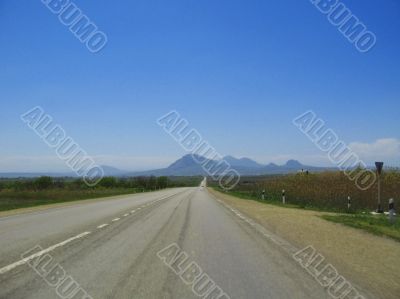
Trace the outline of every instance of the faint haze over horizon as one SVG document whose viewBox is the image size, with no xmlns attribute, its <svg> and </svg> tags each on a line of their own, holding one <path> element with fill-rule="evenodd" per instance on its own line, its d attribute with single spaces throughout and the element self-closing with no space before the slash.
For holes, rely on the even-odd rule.
<svg viewBox="0 0 400 299">
<path fill-rule="evenodd" d="M 368 166 L 381 159 L 387 165 L 400 167 L 400 39 L 400 2 L 391 0 L 346 1 L 346 6 L 377 35 L 377 45 L 368 53 L 360 53 L 308 0 L 268 1 L 182 1 L 120 1 L 116 4 L 105 1 L 74 1 L 108 36 L 108 45 L 98 54 L 91 54 L 41 2 L 37 1 L 1 1 L 0 12 L 0 172 L 53 172 L 69 170 L 50 148 L 21 121 L 20 115 L 36 106 L 40 106 L 99 164 L 130 171 L 154 169 L 167 166 L 187 153 L 156 124 L 157 119 L 172 110 L 178 111 L 220 154 L 249 158 L 263 164 L 283 164 L 291 158 L 312 166 L 333 166 L 326 156 L 291 123 L 293 119 L 308 110 L 313 110 Z"/>
<path fill-rule="evenodd" d="M 98 164 L 104 166 L 109 166 L 126 171 L 140 171 L 164 168 L 168 166 L 188 153 L 183 150 L 181 156 L 162 156 L 154 157 L 132 156 L 115 156 L 105 155 L 93 157 Z M 26 156 L 14 157 L 10 157 L 7 159 L 0 159 L 0 172 L 69 172 L 71 171 L 62 160 L 55 156 L 38 156 L 30 157 Z M 264 165 L 272 163 L 279 165 L 283 165 L 290 160 L 295 160 L 306 166 L 311 166 L 335 168 L 335 164 L 330 162 L 326 155 L 320 154 L 321 155 L 310 156 L 282 155 L 267 157 L 252 157 L 240 155 L 230 155 L 237 159 L 246 158 L 250 159 Z M 375 159 L 362 159 L 367 165 L 372 167 L 375 161 L 385 161 L 385 167 L 400 167 L 400 164 L 396 160 L 386 160 L 385 153 L 381 154 L 375 153 L 376 145 L 370 145 L 358 144 L 352 146 L 352 148 L 361 147 L 374 148 L 372 157 Z M 389 149 L 385 149 L 391 151 L 395 150 L 395 146 L 400 146 L 398 141 L 396 141 L 398 144 Z"/>
</svg>

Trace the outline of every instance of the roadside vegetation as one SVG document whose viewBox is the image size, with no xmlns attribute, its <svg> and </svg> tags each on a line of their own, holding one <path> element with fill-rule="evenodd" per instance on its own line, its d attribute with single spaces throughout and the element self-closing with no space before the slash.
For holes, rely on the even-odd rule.
<svg viewBox="0 0 400 299">
<path fill-rule="evenodd" d="M 19 179 L 0 179 L 0 211 L 29 207 L 40 205 L 95 198 L 151 191 L 175 187 L 185 187 L 198 186 L 203 177 L 156 177 L 152 176 L 148 177 L 119 178 L 111 177 L 104 177 L 95 187 L 90 187 L 85 184 L 82 179 L 70 178 L 54 178 L 46 176 L 32 179 L 23 178 Z"/>
<path fill-rule="evenodd" d="M 246 177 L 242 177 L 237 187 L 227 192 L 233 195 L 246 199 L 259 200 L 257 201 L 279 204 L 282 202 L 282 190 L 285 190 L 286 201 L 288 205 L 293 205 L 300 208 L 339 212 L 351 212 L 374 211 L 377 207 L 377 184 L 373 185 L 370 189 L 363 191 L 357 188 L 354 182 L 348 179 L 343 172 L 335 172 L 311 173 L 301 173 L 285 175 L 252 176 Z M 384 208 L 387 208 L 389 198 L 400 199 L 400 172 L 394 169 L 385 171 L 382 175 L 381 181 L 382 191 L 382 201 Z M 209 180 L 209 185 L 218 189 L 218 182 Z M 351 206 L 350 210 L 347 209 L 348 196 L 351 196 Z M 262 200 L 262 193 L 265 189 L 265 200 Z"/>
<path fill-rule="evenodd" d="M 388 217 L 385 215 L 360 215 L 362 214 L 348 215 L 340 214 L 338 215 L 325 215 L 321 216 L 323 219 L 337 223 L 340 223 L 348 226 L 365 230 L 376 235 L 385 236 L 392 238 L 400 242 L 400 222 L 398 221 L 392 224 L 388 221 Z"/>
<path fill-rule="evenodd" d="M 365 230 L 374 234 L 387 236 L 400 242 L 400 218 L 392 225 L 386 215 L 371 215 L 370 212 L 377 209 L 377 184 L 365 191 L 358 189 L 354 182 L 348 179 L 343 172 L 310 173 L 303 172 L 295 174 L 242 177 L 239 183 L 234 189 L 227 191 L 222 190 L 216 181 L 209 180 L 208 185 L 218 191 L 246 200 L 254 200 L 263 203 L 276 205 L 289 208 L 297 208 L 329 212 L 331 213 L 321 217 L 326 220 Z M 400 172 L 394 169 L 384 171 L 381 178 L 382 202 L 384 210 L 388 211 L 388 200 L 393 197 L 396 203 L 397 215 L 399 210 L 400 188 Z M 286 204 L 282 204 L 282 190 L 285 190 Z M 351 199 L 351 206 L 348 210 L 348 195 Z M 264 201 L 261 197 L 265 189 Z"/>
</svg>

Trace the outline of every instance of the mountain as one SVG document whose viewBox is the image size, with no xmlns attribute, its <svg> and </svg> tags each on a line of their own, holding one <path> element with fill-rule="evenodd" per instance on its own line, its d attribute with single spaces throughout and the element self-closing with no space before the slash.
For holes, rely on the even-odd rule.
<svg viewBox="0 0 400 299">
<path fill-rule="evenodd" d="M 59 177 L 78 177 L 78 176 L 75 172 L 69 171 L 71 172 L 6 172 L 0 173 L 0 178 L 33 178 L 42 176 Z M 105 177 L 106 176 L 123 176 L 128 172 L 114 167 L 105 165 L 103 165 L 99 166 L 103 169 Z"/>
<path fill-rule="evenodd" d="M 304 168 L 304 164 L 303 166 L 299 161 L 295 160 L 288 160 L 284 166 L 287 168 L 292 169 L 299 169 Z"/>
<path fill-rule="evenodd" d="M 126 175 L 133 176 L 147 176 L 151 175 L 158 176 L 184 176 L 203 175 L 207 175 L 206 171 L 204 170 L 199 162 L 205 162 L 207 159 L 201 156 L 188 154 L 177 160 L 171 164 L 166 168 L 146 171 L 136 172 L 131 172 Z M 216 161 L 208 160 L 211 163 L 217 163 Z"/>
<path fill-rule="evenodd" d="M 187 154 L 174 162 L 165 168 L 143 171 L 132 172 L 123 170 L 110 166 L 103 165 L 102 167 L 104 171 L 105 176 L 115 176 L 119 177 L 138 176 L 148 176 L 152 175 L 157 176 L 190 176 L 199 175 L 203 176 L 208 175 L 200 163 L 206 164 L 209 169 L 217 169 L 217 167 L 221 161 L 207 159 L 204 157 L 196 155 Z M 241 158 L 239 159 L 232 156 L 227 156 L 222 159 L 229 164 L 231 168 L 235 170 L 242 175 L 256 175 L 279 174 L 292 173 L 304 170 L 308 170 L 316 172 L 327 170 L 332 170 L 332 168 L 316 167 L 304 165 L 298 161 L 294 160 L 289 160 L 283 165 L 279 165 L 272 163 L 264 165 L 248 158 Z M 42 176 L 65 177 L 76 177 L 76 174 L 72 172 L 67 172 L 65 173 L 0 173 L 0 177 L 14 178 L 23 177 L 37 177 Z"/>
<path fill-rule="evenodd" d="M 222 159 L 229 163 L 232 167 L 238 167 L 255 168 L 259 168 L 263 167 L 263 165 L 258 163 L 255 161 L 248 158 L 242 158 L 238 159 L 234 157 L 230 156 L 226 156 Z"/>
<path fill-rule="evenodd" d="M 188 154 L 179 159 L 166 168 L 172 171 L 177 171 L 198 166 L 200 164 L 197 162 L 201 162 L 205 161 L 205 158 L 198 155 L 192 155 Z"/>
<path fill-rule="evenodd" d="M 61 177 L 69 177 L 73 175 L 72 173 L 65 173 L 45 172 L 2 172 L 4 173 L 0 173 L 0 178 L 33 178 L 42 176 Z"/>
<path fill-rule="evenodd" d="M 121 170 L 117 168 L 110 166 L 104 165 L 99 166 L 103 169 L 105 177 L 106 176 L 122 176 L 126 174 L 127 172 L 128 171 Z"/>
<path fill-rule="evenodd" d="M 258 175 L 277 174 L 294 173 L 302 170 L 319 171 L 327 170 L 330 168 L 321 167 L 317 167 L 304 165 L 298 161 L 294 160 L 289 160 L 283 165 L 279 165 L 272 163 L 266 165 L 260 164 L 255 161 L 248 158 L 241 158 L 239 159 L 231 156 L 227 156 L 222 159 L 227 162 L 230 166 L 242 175 Z M 217 169 L 217 166 L 220 161 L 206 159 L 206 158 L 196 155 L 193 156 L 189 154 L 177 160 L 166 168 L 147 171 L 127 173 L 130 176 L 150 176 L 148 175 L 160 176 L 164 175 L 169 176 L 177 176 L 208 175 L 199 162 L 199 161 L 206 165 L 211 169 Z"/>
</svg>

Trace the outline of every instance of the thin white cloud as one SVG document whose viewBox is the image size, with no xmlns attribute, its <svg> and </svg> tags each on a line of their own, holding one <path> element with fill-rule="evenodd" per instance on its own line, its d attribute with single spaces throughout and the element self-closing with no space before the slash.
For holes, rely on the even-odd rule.
<svg viewBox="0 0 400 299">
<path fill-rule="evenodd" d="M 382 138 L 371 143 L 361 142 L 353 142 L 348 145 L 367 165 L 373 165 L 375 161 L 382 160 L 386 165 L 393 166 L 400 166 L 400 140 L 395 138 Z M 3 156 L 0 156 L 0 172 L 59 172 L 70 171 L 63 161 L 56 156 Z M 180 157 L 178 156 L 133 156 L 111 155 L 97 155 L 92 157 L 98 164 L 116 167 L 120 169 L 129 171 L 162 168 L 167 166 Z M 237 155 L 238 157 L 243 156 L 253 159 L 261 163 L 266 164 L 272 162 L 278 164 L 283 164 L 290 159 L 295 159 L 306 165 L 321 166 L 334 166 L 329 161 L 328 157 L 324 153 L 306 154 L 288 154 L 255 156 L 247 155 Z"/>
<path fill-rule="evenodd" d="M 68 169 L 64 162 L 56 156 L 25 156 L 22 155 L 18 156 L 0 156 L 0 172 L 47 172 L 68 171 Z"/>
<path fill-rule="evenodd" d="M 368 165 L 373 166 L 375 161 L 381 161 L 385 162 L 385 165 L 399 167 L 400 165 L 400 140 L 395 138 L 382 138 L 370 143 L 362 142 L 353 142 L 348 145 L 360 158 L 363 161 Z M 325 153 L 317 154 L 298 154 L 295 153 L 291 154 L 272 155 L 253 157 L 258 161 L 265 164 L 271 162 L 278 164 L 282 164 L 291 159 L 295 159 L 306 165 L 335 167 L 335 165 L 330 162 L 327 155 Z"/>
<path fill-rule="evenodd" d="M 165 167 L 169 165 L 174 161 L 180 157 L 156 156 L 130 156 L 108 155 L 99 155 L 93 157 L 96 162 L 101 165 L 113 166 L 123 170 L 147 170 L 157 168 L 161 168 Z"/>
<path fill-rule="evenodd" d="M 57 157 L 56 155 L 52 156 L 19 156 L 0 156 L 0 172 L 70 172 L 71 170 L 66 166 L 65 162 Z M 98 165 L 105 165 L 114 167 L 128 171 L 147 170 L 157 168 L 162 168 L 167 166 L 180 157 L 160 157 L 138 156 L 103 155 L 96 156 L 92 156 Z"/>
<path fill-rule="evenodd" d="M 355 142 L 350 143 L 349 146 L 365 163 L 369 164 L 373 164 L 373 162 L 380 160 L 386 162 L 386 164 L 394 166 L 399 166 L 400 162 L 400 140 L 395 138 L 382 138 L 384 139 L 379 139 L 371 143 Z"/>
</svg>

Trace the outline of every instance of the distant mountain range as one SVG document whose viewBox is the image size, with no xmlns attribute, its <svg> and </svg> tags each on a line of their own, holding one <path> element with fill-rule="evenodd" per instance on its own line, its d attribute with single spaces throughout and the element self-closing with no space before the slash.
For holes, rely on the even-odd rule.
<svg viewBox="0 0 400 299">
<path fill-rule="evenodd" d="M 238 159 L 231 156 L 227 156 L 222 159 L 230 164 L 230 166 L 242 175 L 253 175 L 276 174 L 293 173 L 301 170 L 320 171 L 328 170 L 330 168 L 304 165 L 295 160 L 289 160 L 283 165 L 277 165 L 273 163 L 266 165 L 260 164 L 257 162 L 248 158 L 242 158 Z M 192 175 L 207 175 L 207 173 L 197 161 L 201 161 L 206 164 L 211 168 L 219 163 L 219 161 L 213 160 L 206 160 L 206 158 L 199 156 L 186 155 L 176 161 L 166 168 L 140 172 L 133 172 L 128 174 L 133 176 L 138 175 L 153 175 L 157 176 L 164 175 L 181 175 L 185 176 Z"/>
<path fill-rule="evenodd" d="M 103 169 L 106 176 L 115 176 L 119 177 L 136 176 L 182 176 L 207 175 L 207 173 L 198 162 L 199 161 L 206 163 L 211 167 L 215 166 L 221 161 L 209 160 L 200 156 L 193 156 L 188 154 L 174 162 L 166 168 L 134 172 L 121 170 L 117 168 L 109 166 L 102 166 Z M 278 174 L 293 173 L 302 170 L 307 170 L 317 172 L 328 170 L 332 170 L 334 168 L 319 167 L 304 165 L 298 161 L 294 160 L 289 160 L 283 165 L 279 165 L 272 163 L 264 165 L 248 158 L 240 158 L 240 159 L 230 156 L 222 158 L 234 169 L 242 175 L 255 175 Z M 72 172 L 61 173 L 39 172 L 32 173 L 24 172 L 26 173 L 11 172 L 9 173 L 0 173 L 0 177 L 14 178 L 23 177 L 37 177 L 41 176 L 64 177 L 76 177 L 76 174 Z"/>
</svg>

